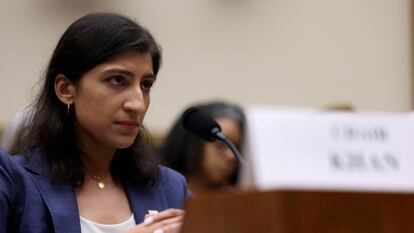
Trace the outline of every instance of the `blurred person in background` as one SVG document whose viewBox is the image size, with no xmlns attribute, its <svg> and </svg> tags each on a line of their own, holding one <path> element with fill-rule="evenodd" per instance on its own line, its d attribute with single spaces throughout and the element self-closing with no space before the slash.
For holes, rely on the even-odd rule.
<svg viewBox="0 0 414 233">
<path fill-rule="evenodd" d="M 0 143 L 0 148 L 4 149 L 6 151 L 10 154 L 16 154 L 16 153 L 21 150 L 19 149 L 20 139 L 22 133 L 25 127 L 27 127 L 27 122 L 30 117 L 32 111 L 30 106 L 20 111 L 18 111 L 6 125 L 4 130 L 1 136 L 0 137 L 1 138 Z"/>
<path fill-rule="evenodd" d="M 167 135 L 164 141 L 160 146 L 159 151 L 161 158 L 166 165 L 180 172 L 186 177 L 189 188 L 195 196 L 233 189 L 237 181 L 239 169 L 236 158 L 228 146 L 217 140 L 213 142 L 204 141 L 190 132 L 184 129 L 182 125 L 183 116 L 182 113 Z M 206 113 L 218 122 L 225 136 L 240 150 L 244 141 L 245 116 L 241 107 L 234 104 L 222 101 L 217 101 L 191 106 L 198 108 Z"/>
</svg>

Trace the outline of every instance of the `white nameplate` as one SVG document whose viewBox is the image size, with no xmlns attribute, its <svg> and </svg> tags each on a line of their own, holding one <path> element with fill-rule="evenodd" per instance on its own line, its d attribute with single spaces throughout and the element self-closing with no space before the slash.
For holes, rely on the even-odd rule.
<svg viewBox="0 0 414 233">
<path fill-rule="evenodd" d="M 279 110 L 274 108 L 258 107 L 246 108 L 247 122 L 247 134 L 245 147 L 246 166 L 242 171 L 240 184 L 246 188 L 255 188 L 261 190 L 284 189 L 292 189 L 313 190 L 317 189 L 338 190 L 387 191 L 402 191 L 410 192 L 414 191 L 414 118 L 413 114 L 393 113 L 354 113 L 300 110 Z"/>
</svg>

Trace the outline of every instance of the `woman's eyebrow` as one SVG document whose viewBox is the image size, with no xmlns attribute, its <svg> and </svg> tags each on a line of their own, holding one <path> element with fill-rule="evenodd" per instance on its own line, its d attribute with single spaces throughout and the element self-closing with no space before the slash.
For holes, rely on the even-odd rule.
<svg viewBox="0 0 414 233">
<path fill-rule="evenodd" d="M 124 75 L 133 77 L 135 75 L 130 71 L 125 69 L 117 68 L 109 68 L 109 69 L 102 71 L 105 73 L 115 73 L 122 74 Z"/>
<path fill-rule="evenodd" d="M 108 69 L 103 71 L 103 73 L 113 73 L 122 74 L 126 76 L 133 77 L 134 77 L 134 73 L 126 69 L 118 68 L 108 68 Z M 146 78 L 151 78 L 155 80 L 156 79 L 154 74 L 151 71 L 150 73 L 144 74 L 143 77 Z"/>
</svg>

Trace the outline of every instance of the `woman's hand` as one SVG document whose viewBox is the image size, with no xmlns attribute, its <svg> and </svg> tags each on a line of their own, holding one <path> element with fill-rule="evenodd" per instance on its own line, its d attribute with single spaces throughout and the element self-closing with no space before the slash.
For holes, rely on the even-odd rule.
<svg viewBox="0 0 414 233">
<path fill-rule="evenodd" d="M 181 228 L 182 223 L 184 218 L 185 211 L 177 209 L 169 209 L 156 214 L 147 216 L 143 223 L 139 224 L 134 227 L 127 230 L 123 233 L 179 233 Z"/>
</svg>

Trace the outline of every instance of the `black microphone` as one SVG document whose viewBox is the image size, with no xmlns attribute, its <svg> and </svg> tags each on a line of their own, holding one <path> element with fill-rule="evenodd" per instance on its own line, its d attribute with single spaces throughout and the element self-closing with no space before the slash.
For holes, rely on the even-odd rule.
<svg viewBox="0 0 414 233">
<path fill-rule="evenodd" d="M 203 139 L 211 142 L 217 139 L 223 142 L 231 149 L 237 160 L 239 164 L 244 164 L 244 159 L 242 158 L 240 153 L 231 141 L 221 132 L 221 128 L 217 122 L 212 118 L 204 112 L 198 108 L 194 107 L 189 107 L 183 114 L 182 123 L 184 128 L 192 133 L 197 136 Z"/>
</svg>

